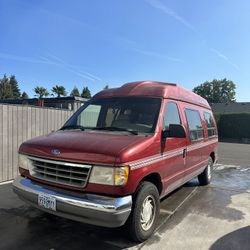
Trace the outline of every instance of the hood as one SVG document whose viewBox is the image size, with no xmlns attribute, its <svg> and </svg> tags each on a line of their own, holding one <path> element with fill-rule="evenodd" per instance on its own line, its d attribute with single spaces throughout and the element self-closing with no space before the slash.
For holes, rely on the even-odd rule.
<svg viewBox="0 0 250 250">
<path fill-rule="evenodd" d="M 27 141 L 22 144 L 18 152 L 37 156 L 56 159 L 68 160 L 75 162 L 96 163 L 111 164 L 131 161 L 136 157 L 135 154 L 138 153 L 138 146 L 142 150 L 149 145 L 152 140 L 152 136 L 147 137 L 141 136 L 122 134 L 116 134 L 108 132 L 84 131 L 75 131 L 59 131 L 43 136 L 38 137 Z M 59 150 L 60 154 L 54 156 L 51 151 L 55 149 Z"/>
</svg>

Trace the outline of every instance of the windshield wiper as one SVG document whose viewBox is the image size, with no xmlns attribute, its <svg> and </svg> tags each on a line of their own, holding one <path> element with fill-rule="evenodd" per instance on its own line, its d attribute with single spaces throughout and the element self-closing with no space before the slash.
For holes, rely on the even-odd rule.
<svg viewBox="0 0 250 250">
<path fill-rule="evenodd" d="M 60 130 L 68 130 L 73 129 L 71 130 L 75 129 L 78 129 L 84 131 L 85 129 L 83 126 L 79 125 L 65 125 L 67 126 L 63 126 Z"/>
<path fill-rule="evenodd" d="M 125 128 L 110 126 L 108 127 L 96 127 L 91 129 L 96 130 L 101 130 L 116 131 L 125 131 L 130 133 L 134 135 L 138 135 L 138 131 L 133 130 Z"/>
</svg>

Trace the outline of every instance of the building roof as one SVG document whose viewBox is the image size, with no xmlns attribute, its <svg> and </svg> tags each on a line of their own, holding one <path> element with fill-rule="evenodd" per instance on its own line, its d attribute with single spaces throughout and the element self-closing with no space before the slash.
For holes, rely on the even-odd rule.
<svg viewBox="0 0 250 250">
<path fill-rule="evenodd" d="M 196 104 L 210 109 L 210 107 L 208 103 L 205 99 L 189 90 L 183 88 L 177 85 L 177 84 L 161 82 L 153 81 L 139 81 L 137 82 L 127 83 L 118 88 L 115 88 L 104 90 L 96 94 L 93 98 L 99 98 L 125 96 L 146 96 L 167 98 L 174 99 Z"/>
<path fill-rule="evenodd" d="M 84 103 L 88 101 L 90 99 L 85 98 L 72 96 L 67 96 L 69 97 L 62 97 L 42 98 L 44 101 L 44 103 L 54 103 L 69 102 L 73 101 L 84 102 Z M 25 104 L 29 103 L 30 104 L 37 103 L 38 98 L 30 98 L 28 99 L 0 99 L 0 103 L 18 104 Z"/>
<path fill-rule="evenodd" d="M 210 104 L 212 109 L 214 113 L 250 113 L 250 102 L 231 102 L 229 103 L 212 103 Z"/>
</svg>

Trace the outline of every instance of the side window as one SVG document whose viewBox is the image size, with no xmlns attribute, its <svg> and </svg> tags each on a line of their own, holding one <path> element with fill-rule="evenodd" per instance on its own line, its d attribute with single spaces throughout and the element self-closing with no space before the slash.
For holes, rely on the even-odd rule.
<svg viewBox="0 0 250 250">
<path fill-rule="evenodd" d="M 164 129 L 168 128 L 170 124 L 181 124 L 181 122 L 178 108 L 176 103 L 172 102 L 168 102 L 166 105 L 165 111 L 164 112 L 163 129 Z"/>
<path fill-rule="evenodd" d="M 211 137 L 215 135 L 215 126 L 213 118 L 211 114 L 212 113 L 204 112 L 204 116 L 206 123 L 208 133 L 208 137 Z"/>
<path fill-rule="evenodd" d="M 185 112 L 188 124 L 190 138 L 191 142 L 199 140 L 204 138 L 204 133 L 203 129 L 200 115 L 198 111 L 196 110 L 189 109 L 185 109 Z"/>
<path fill-rule="evenodd" d="M 78 118 L 77 125 L 80 125 L 86 127 L 94 127 L 98 124 L 97 123 L 99 116 L 101 108 L 101 106 L 99 105 L 93 105 L 91 104 L 82 112 Z"/>
</svg>

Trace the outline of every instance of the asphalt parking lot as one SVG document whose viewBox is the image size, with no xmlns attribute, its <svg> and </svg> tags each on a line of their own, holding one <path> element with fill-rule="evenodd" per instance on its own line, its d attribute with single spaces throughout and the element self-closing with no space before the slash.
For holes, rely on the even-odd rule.
<svg viewBox="0 0 250 250">
<path fill-rule="evenodd" d="M 0 249 L 109 249 L 113 250 L 124 249 L 207 249 L 215 250 L 220 249 L 250 249 L 250 145 L 241 144 L 219 143 L 220 162 L 215 168 L 213 181 L 209 186 L 203 187 L 199 186 L 196 179 L 191 181 L 170 195 L 161 202 L 161 211 L 157 229 L 154 235 L 147 242 L 140 244 L 136 244 L 126 239 L 127 233 L 123 228 L 117 229 L 108 229 L 91 226 L 50 215 L 28 206 L 18 199 L 11 189 L 11 184 L 0 185 Z"/>
</svg>

